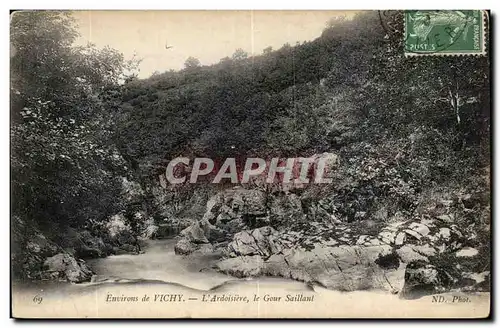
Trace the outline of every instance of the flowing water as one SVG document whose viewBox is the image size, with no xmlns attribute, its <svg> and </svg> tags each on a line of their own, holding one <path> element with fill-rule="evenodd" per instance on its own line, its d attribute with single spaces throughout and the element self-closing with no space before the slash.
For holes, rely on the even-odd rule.
<svg viewBox="0 0 500 328">
<path fill-rule="evenodd" d="M 174 251 L 176 239 L 165 239 L 161 240 L 154 240 L 148 241 L 147 245 L 143 248 L 145 253 L 137 255 L 120 255 L 86 261 L 97 275 L 94 279 L 96 281 L 112 280 L 117 278 L 135 280 L 139 279 L 160 281 L 179 284 L 196 289 L 206 290 L 230 280 L 236 280 L 232 277 L 209 269 L 211 263 L 220 257 L 216 254 L 201 254 L 188 257 L 176 255 Z"/>
</svg>

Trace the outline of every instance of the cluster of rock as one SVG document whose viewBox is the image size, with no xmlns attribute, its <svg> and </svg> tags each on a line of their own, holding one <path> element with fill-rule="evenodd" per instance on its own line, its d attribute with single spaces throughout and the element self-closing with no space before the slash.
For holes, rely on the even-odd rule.
<svg viewBox="0 0 500 328">
<path fill-rule="evenodd" d="M 398 279 L 397 272 L 398 266 L 385 270 L 376 264 L 377 259 L 390 254 L 392 249 L 389 245 L 365 246 L 353 246 L 349 245 L 329 246 L 317 241 L 311 250 L 301 246 L 297 239 L 293 242 L 271 227 L 267 226 L 249 231 L 243 231 L 235 235 L 232 242 L 227 246 L 226 252 L 227 258 L 216 263 L 216 268 L 220 271 L 240 277 L 265 275 L 278 276 L 319 284 L 330 289 L 348 291 L 366 289 L 386 289 L 395 290 Z"/>
<path fill-rule="evenodd" d="M 296 183 L 272 185 L 266 184 L 259 176 L 252 180 L 252 186 L 270 189 L 265 192 L 261 189 L 246 189 L 242 187 L 237 187 L 223 191 L 209 198 L 206 205 L 206 210 L 201 220 L 195 222 L 180 233 L 181 239 L 176 245 L 175 250 L 177 254 L 186 255 L 201 249 L 206 250 L 209 244 L 221 247 L 231 240 L 234 234 L 243 230 L 259 228 L 265 226 L 288 226 L 291 222 L 301 218 L 305 220 L 306 216 L 303 211 L 301 199 L 296 194 L 289 191 L 302 189 L 307 185 L 300 183 Z M 324 177 L 331 177 L 335 167 L 338 163 L 338 155 L 331 153 L 314 154 L 311 158 L 315 164 L 322 160 L 325 165 Z M 314 169 L 318 169 L 314 163 Z"/>
<path fill-rule="evenodd" d="M 363 234 L 357 222 L 349 224 L 334 220 L 326 222 L 307 222 L 304 229 L 297 231 L 290 229 L 274 229 L 273 211 L 281 218 L 301 213 L 300 200 L 290 193 L 283 198 L 266 196 L 263 192 L 238 188 L 225 191 L 211 198 L 202 219 L 181 232 L 181 238 L 175 248 L 177 254 L 186 255 L 196 251 L 208 252 L 222 248 L 223 259 L 214 265 L 217 270 L 239 277 L 268 275 L 285 277 L 318 284 L 336 290 L 385 289 L 408 298 L 455 289 L 466 290 L 489 290 L 489 271 L 482 271 L 475 265 L 470 265 L 488 257 L 472 228 L 463 229 L 456 224 L 452 213 L 403 221 L 399 220 L 383 225 L 374 233 Z"/>
<path fill-rule="evenodd" d="M 93 272 L 89 269 L 84 260 L 78 260 L 71 254 L 64 249 L 47 238 L 39 231 L 34 231 L 29 240 L 22 244 L 17 244 L 11 255 L 13 264 L 22 266 L 16 270 L 23 272 L 25 278 L 36 280 L 60 280 L 74 282 L 81 282 L 90 280 Z"/>
<path fill-rule="evenodd" d="M 270 227 L 264 227 L 236 234 L 225 250 L 227 258 L 215 264 L 218 270 L 240 277 L 265 275 L 280 276 L 318 284 L 337 290 L 383 289 L 401 293 L 403 297 L 409 298 L 456 289 L 467 290 L 488 290 L 489 271 L 475 272 L 465 264 L 476 258 L 486 258 L 475 248 L 466 246 L 471 240 L 454 224 L 444 226 L 441 220 L 423 220 L 423 222 L 406 222 L 390 224 L 375 236 L 364 235 L 357 237 L 350 235 L 347 227 L 338 229 L 338 237 L 327 241 L 318 239 L 317 235 L 310 235 L 308 239 L 315 239 L 310 248 L 306 242 L 307 238 L 299 239 L 296 233 L 281 233 Z"/>
<path fill-rule="evenodd" d="M 71 255 L 67 253 L 59 253 L 46 259 L 43 264 L 44 268 L 40 274 L 42 280 L 60 280 L 78 283 L 90 280 L 93 274 L 92 270 L 86 265 L 85 261 L 81 259 L 77 260 Z"/>
<path fill-rule="evenodd" d="M 216 246 L 220 248 L 226 245 L 236 233 L 249 229 L 253 229 L 273 224 L 275 219 L 294 216 L 295 215 L 303 215 L 299 199 L 293 194 L 283 194 L 271 197 L 261 190 L 247 189 L 238 187 L 233 189 L 229 189 L 215 195 L 208 200 L 206 211 L 201 220 L 194 222 L 180 233 L 181 238 L 178 242 L 175 248 L 176 253 L 182 255 L 186 255 L 191 253 L 200 249 L 207 250 L 208 244 Z"/>
<path fill-rule="evenodd" d="M 81 230 L 67 229 L 61 234 L 65 236 L 56 243 L 39 230 L 34 228 L 27 229 L 26 224 L 17 217 L 13 218 L 14 227 L 13 234 L 13 249 L 11 253 L 13 264 L 18 266 L 14 271 L 23 273 L 19 278 L 34 280 L 58 280 L 78 283 L 90 280 L 93 274 L 84 259 L 103 257 L 113 254 L 138 253 L 137 240 L 125 224 L 122 216 L 116 215 L 103 227 L 100 236 L 88 230 Z"/>
<path fill-rule="evenodd" d="M 399 223 L 390 225 L 382 230 L 379 236 L 384 242 L 393 247 L 393 251 L 403 263 L 407 264 L 405 276 L 405 284 L 401 294 L 405 297 L 410 298 L 452 290 L 467 290 L 484 291 L 489 290 L 489 271 L 484 271 L 484 265 L 478 265 L 489 261 L 488 247 L 478 240 L 474 225 L 462 228 L 455 224 L 453 215 L 446 215 Z"/>
</svg>

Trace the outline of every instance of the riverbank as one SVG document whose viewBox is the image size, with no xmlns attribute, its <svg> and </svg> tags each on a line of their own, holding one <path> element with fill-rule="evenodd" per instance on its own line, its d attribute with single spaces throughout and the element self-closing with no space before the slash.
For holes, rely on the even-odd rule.
<svg viewBox="0 0 500 328">
<path fill-rule="evenodd" d="M 434 301 L 432 295 L 416 300 L 404 300 L 388 292 L 372 291 L 339 292 L 289 279 L 266 277 L 240 279 L 207 269 L 215 259 L 213 254 L 198 254 L 187 257 L 174 254 L 175 239 L 147 241 L 143 255 L 115 255 L 99 259 L 89 260 L 88 264 L 96 274 L 90 283 L 74 284 L 50 281 L 40 281 L 28 284 L 13 284 L 12 298 L 15 317 L 38 317 L 42 318 L 59 317 L 93 317 L 97 318 L 116 317 L 158 318 L 165 317 L 194 317 L 198 318 L 235 317 L 358 317 L 480 317 L 489 314 L 490 293 L 453 293 L 441 294 Z M 231 299 L 226 303 L 217 300 Z"/>
</svg>

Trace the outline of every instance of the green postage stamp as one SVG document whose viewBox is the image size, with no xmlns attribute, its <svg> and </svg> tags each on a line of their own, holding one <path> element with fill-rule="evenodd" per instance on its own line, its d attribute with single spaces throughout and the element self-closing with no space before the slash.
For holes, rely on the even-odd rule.
<svg viewBox="0 0 500 328">
<path fill-rule="evenodd" d="M 405 12 L 405 55 L 485 55 L 485 21 L 486 15 L 485 11 L 479 10 L 409 10 Z"/>
</svg>

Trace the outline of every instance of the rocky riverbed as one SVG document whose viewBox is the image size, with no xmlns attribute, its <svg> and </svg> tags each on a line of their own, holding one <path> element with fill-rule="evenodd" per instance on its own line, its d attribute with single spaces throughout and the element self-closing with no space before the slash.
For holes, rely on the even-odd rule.
<svg viewBox="0 0 500 328">
<path fill-rule="evenodd" d="M 394 294 L 379 290 L 341 292 L 287 278 L 261 276 L 257 277 L 238 278 L 208 268 L 220 260 L 220 255 L 195 253 L 188 256 L 179 256 L 174 253 L 175 239 L 147 241 L 143 246 L 144 253 L 135 255 L 130 254 L 114 255 L 87 261 L 87 265 L 94 272 L 91 281 L 77 284 L 59 281 L 41 281 L 30 283 L 13 283 L 12 296 L 16 317 L 28 316 L 45 318 L 50 317 L 66 318 L 73 317 L 116 317 L 126 313 L 128 317 L 218 317 L 222 315 L 244 317 L 277 317 L 285 313 L 295 316 L 323 317 L 327 316 L 336 317 L 458 317 L 478 317 L 488 314 L 489 293 L 444 293 L 439 295 L 451 303 L 429 308 L 433 296 L 425 296 L 417 300 L 405 300 Z M 150 295 L 154 301 L 154 295 L 181 295 L 183 300 L 193 299 L 188 307 L 186 302 L 151 302 L 144 304 L 129 302 L 111 302 L 106 300 L 115 297 L 141 298 L 145 295 Z M 221 298 L 227 297 L 254 298 L 254 294 L 262 297 L 260 302 L 230 302 L 226 303 L 203 301 L 215 296 Z M 452 300 L 467 297 L 473 305 Z M 284 303 L 288 296 L 292 301 Z M 306 302 L 306 296 L 314 300 Z"/>
<path fill-rule="evenodd" d="M 223 258 L 213 263 L 212 268 L 237 277 L 279 276 L 322 286 L 329 289 L 344 291 L 367 290 L 385 290 L 405 298 L 416 298 L 426 295 L 451 291 L 488 291 L 490 273 L 479 265 L 487 250 L 479 243 L 473 230 L 459 227 L 455 222 L 452 214 L 442 214 L 434 216 L 426 216 L 409 220 L 389 220 L 375 229 L 367 229 L 365 224 L 358 222 L 341 222 L 332 215 L 325 220 L 308 222 L 297 195 L 290 193 L 280 193 L 270 199 L 263 191 L 234 188 L 220 193 L 210 199 L 203 217 L 181 232 L 174 251 L 181 256 L 190 256 L 194 254 L 221 253 Z M 290 219 L 288 225 L 284 218 Z"/>
</svg>

